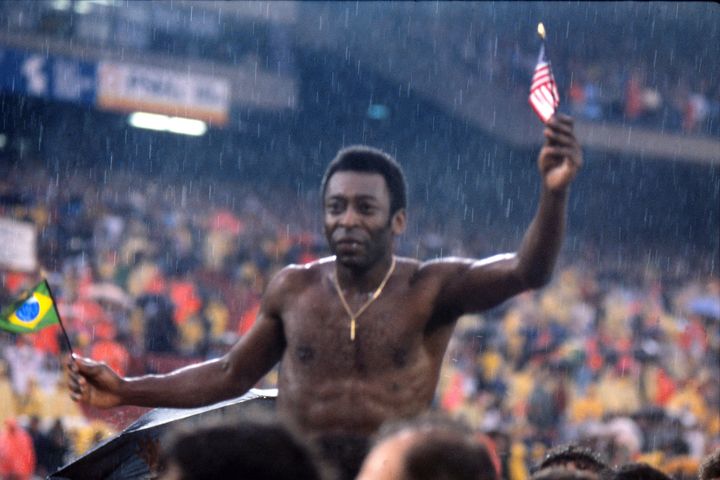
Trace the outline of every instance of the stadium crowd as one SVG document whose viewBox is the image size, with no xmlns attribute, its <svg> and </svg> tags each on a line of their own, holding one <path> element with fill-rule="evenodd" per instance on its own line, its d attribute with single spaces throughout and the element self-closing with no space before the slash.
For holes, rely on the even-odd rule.
<svg viewBox="0 0 720 480">
<path fill-rule="evenodd" d="M 568 103 L 570 112 L 578 118 L 598 122 L 607 121 L 660 130 L 664 132 L 682 132 L 686 134 L 717 135 L 720 130 L 720 84 L 713 80 L 713 75 L 696 74 L 697 68 L 687 59 L 675 59 L 675 65 L 657 65 L 657 55 L 636 53 L 637 61 L 627 63 L 619 61 L 624 55 L 592 58 L 582 55 L 561 51 L 551 59 L 556 77 L 562 90 L 561 97 Z M 510 72 L 500 73 L 500 78 L 504 78 L 505 73 L 510 73 L 510 78 L 517 78 L 515 88 L 520 88 L 529 83 L 538 55 L 530 49 L 522 50 L 516 45 L 504 51 L 505 67 Z M 630 51 L 631 45 L 623 45 L 623 49 Z"/>
<path fill-rule="evenodd" d="M 548 288 L 521 296 L 484 315 L 463 317 L 449 348 L 435 405 L 493 439 L 503 479 L 522 480 L 550 446 L 571 442 L 586 445 L 605 456 L 611 466 L 641 460 L 682 478 L 693 478 L 702 458 L 720 446 L 720 327 L 720 313 L 712 307 L 720 296 L 720 279 L 706 272 L 669 276 L 646 265 L 624 265 L 622 272 L 579 257 L 565 259 Z M 39 261 L 54 290 L 74 351 L 105 361 L 123 375 L 166 370 L 222 353 L 252 326 L 262 290 L 273 273 L 287 263 L 304 263 L 323 255 L 326 247 L 311 213 L 318 210 L 290 190 L 255 191 L 253 186 L 196 181 L 179 184 L 116 172 L 97 183 L 77 175 L 60 185 L 42 169 L 11 169 L 2 181 L 0 215 L 37 226 Z M 57 324 L 31 335 L 0 334 L 0 387 L 2 434 L 0 438 L 0 473 L 11 469 L 23 478 L 45 475 L 135 419 L 139 410 L 96 412 L 71 402 L 60 365 L 67 351 Z M 419 234 L 417 239 L 403 239 L 407 255 L 433 256 L 446 247 L 445 254 L 473 254 L 471 242 L 461 250 L 441 234 Z M 38 276 L 4 270 L 2 289 L 2 306 L 38 281 Z M 35 449 L 24 447 L 25 456 L 9 455 L 31 441 Z M 260 386 L 274 386 L 275 377 L 271 373 Z"/>
<path fill-rule="evenodd" d="M 660 8 L 635 6 L 591 7 L 581 4 L 561 9 L 544 8 L 540 5 L 525 5 L 525 14 L 521 16 L 515 6 L 489 4 L 484 6 L 446 7 L 440 16 L 433 7 L 411 9 L 414 29 L 410 29 L 410 21 L 401 15 L 396 19 L 373 18 L 374 22 L 398 23 L 395 29 L 408 32 L 410 43 L 424 47 L 415 49 L 414 65 L 425 65 L 433 61 L 436 55 L 449 56 L 456 68 L 444 74 L 466 79 L 478 75 L 480 82 L 492 82 L 518 98 L 525 98 L 537 63 L 540 43 L 535 31 L 538 19 L 547 19 L 548 36 L 546 52 L 559 88 L 562 107 L 578 118 L 591 121 L 629 125 L 667 132 L 716 136 L 720 135 L 720 85 L 717 67 L 702 62 L 706 40 L 703 35 L 681 27 L 672 13 L 659 14 Z M 631 27 L 624 23 L 631 14 L 636 17 Z M 617 35 L 629 28 L 633 34 Z M 682 26 L 693 22 L 688 18 Z M 424 55 L 432 50 L 433 56 Z"/>
</svg>

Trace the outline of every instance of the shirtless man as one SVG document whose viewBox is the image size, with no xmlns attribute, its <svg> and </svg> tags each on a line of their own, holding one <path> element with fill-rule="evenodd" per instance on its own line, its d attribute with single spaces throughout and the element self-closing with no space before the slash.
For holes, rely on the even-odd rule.
<svg viewBox="0 0 720 480">
<path fill-rule="evenodd" d="M 69 363 L 71 398 L 104 408 L 125 404 L 155 407 L 196 407 L 239 396 L 256 384 L 280 360 L 277 407 L 278 414 L 318 441 L 328 456 L 343 457 L 338 461 L 353 471 L 359 468 L 366 440 L 386 420 L 414 416 L 426 410 L 433 399 L 442 359 L 457 320 L 463 313 L 484 311 L 525 290 L 540 287 L 549 281 L 564 233 L 568 188 L 583 160 L 570 117 L 559 114 L 549 120 L 544 131 L 545 141 L 537 160 L 543 186 L 538 209 L 517 254 L 503 254 L 483 260 L 448 258 L 424 262 L 394 256 L 394 238 L 406 229 L 406 198 L 404 177 L 397 163 L 383 152 L 365 147 L 342 149 L 327 169 L 322 186 L 325 234 L 333 256 L 305 265 L 290 265 L 278 273 L 268 284 L 255 325 L 225 356 L 162 375 L 122 378 L 102 364 L 76 357 Z"/>
</svg>

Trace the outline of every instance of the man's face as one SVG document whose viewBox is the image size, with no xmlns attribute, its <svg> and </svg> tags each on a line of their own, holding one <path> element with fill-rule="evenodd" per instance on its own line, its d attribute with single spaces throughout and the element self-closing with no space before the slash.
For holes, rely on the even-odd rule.
<svg viewBox="0 0 720 480">
<path fill-rule="evenodd" d="M 403 209 L 390 216 L 390 195 L 384 178 L 381 174 L 349 171 L 339 171 L 332 175 L 327 184 L 324 201 L 324 221 L 325 233 L 331 252 L 336 255 L 338 262 L 352 268 L 367 269 L 382 258 L 392 247 L 393 236 L 403 232 L 405 225 L 405 214 Z"/>
</svg>

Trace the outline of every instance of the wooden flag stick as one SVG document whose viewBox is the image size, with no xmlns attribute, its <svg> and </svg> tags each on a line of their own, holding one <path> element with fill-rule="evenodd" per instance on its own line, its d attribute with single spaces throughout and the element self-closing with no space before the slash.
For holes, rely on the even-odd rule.
<svg viewBox="0 0 720 480">
<path fill-rule="evenodd" d="M 44 281 L 51 299 L 53 307 L 58 318 L 58 321 L 62 331 L 64 337 L 71 354 L 71 355 L 75 355 L 68 335 L 63 324 L 59 311 L 57 307 L 57 303 L 53 295 L 49 282 L 45 279 Z"/>
</svg>

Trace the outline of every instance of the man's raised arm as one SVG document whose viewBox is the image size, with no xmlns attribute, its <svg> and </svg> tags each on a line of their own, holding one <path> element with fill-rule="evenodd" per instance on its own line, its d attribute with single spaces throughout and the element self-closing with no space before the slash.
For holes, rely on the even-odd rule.
<svg viewBox="0 0 720 480">
<path fill-rule="evenodd" d="M 569 186 L 582 164 L 582 151 L 574 135 L 572 119 L 566 115 L 556 114 L 548 120 L 544 131 L 545 141 L 538 157 L 538 166 L 542 179 L 542 190 L 537 212 L 524 236 L 521 246 L 517 253 L 500 255 L 483 260 L 450 259 L 438 263 L 435 268 L 444 270 L 446 281 L 440 292 L 438 306 L 456 314 L 481 311 L 496 305 L 524 290 L 541 287 L 549 281 L 564 237 L 566 211 Z"/>
<path fill-rule="evenodd" d="M 127 378 L 120 377 L 104 364 L 89 359 L 74 357 L 69 363 L 69 384 L 72 399 L 103 408 L 124 405 L 185 408 L 206 405 L 241 395 L 251 388 L 280 360 L 285 344 L 282 323 L 279 316 L 282 290 L 279 284 L 284 276 L 282 272 L 269 285 L 257 320 L 252 329 L 223 357 L 182 368 L 167 374 Z"/>
<path fill-rule="evenodd" d="M 517 255 L 517 266 L 518 274 L 526 284 L 526 288 L 538 288 L 549 282 L 564 236 L 567 199 L 569 186 L 582 164 L 582 152 L 573 132 L 573 123 L 570 117 L 560 114 L 556 114 L 548 120 L 544 133 L 546 139 L 538 158 L 538 165 L 543 181 L 539 206 L 536 214 L 524 237 Z"/>
</svg>

